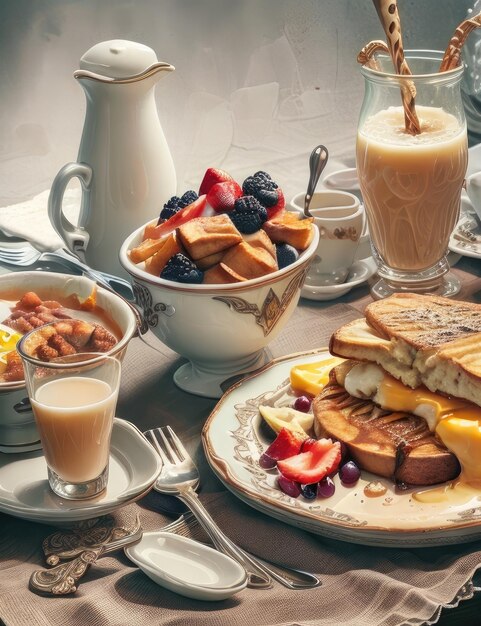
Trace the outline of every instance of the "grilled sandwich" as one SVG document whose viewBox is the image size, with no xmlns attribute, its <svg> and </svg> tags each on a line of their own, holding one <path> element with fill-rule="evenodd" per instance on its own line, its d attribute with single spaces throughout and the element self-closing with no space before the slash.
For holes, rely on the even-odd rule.
<svg viewBox="0 0 481 626">
<path fill-rule="evenodd" d="M 481 484 L 481 306 L 439 297 L 403 293 L 369 305 L 363 319 L 352 322 L 338 329 L 331 338 L 330 349 L 332 354 L 349 359 L 332 370 L 329 383 L 314 401 L 315 427 L 317 436 L 331 436 L 345 442 L 351 454 L 361 467 L 376 474 L 394 478 L 397 482 L 415 485 L 430 485 L 451 480 L 459 475 L 464 482 Z"/>
</svg>

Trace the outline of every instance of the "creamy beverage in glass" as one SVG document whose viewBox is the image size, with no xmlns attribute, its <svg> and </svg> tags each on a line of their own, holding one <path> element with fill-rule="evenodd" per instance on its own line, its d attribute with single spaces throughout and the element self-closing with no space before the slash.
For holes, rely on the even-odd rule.
<svg viewBox="0 0 481 626">
<path fill-rule="evenodd" d="M 111 433 L 117 398 L 117 390 L 104 381 L 80 376 L 74 376 L 70 378 L 60 378 L 49 381 L 39 387 L 31 401 L 47 464 L 56 474 L 66 481 L 74 483 L 83 483 L 94 479 L 101 475 L 108 463 Z"/>
<path fill-rule="evenodd" d="M 358 125 L 356 148 L 357 169 L 370 232 L 373 254 L 378 266 L 379 281 L 370 288 L 374 298 L 383 298 L 395 292 L 410 291 L 452 296 L 460 289 L 459 280 L 450 272 L 446 256 L 450 237 L 459 216 L 461 193 L 467 166 L 468 152 L 466 124 L 460 90 L 463 67 L 439 73 L 442 53 L 434 51 L 407 51 L 405 55 L 413 75 L 401 75 L 394 73 L 390 56 L 380 55 L 375 69 L 364 64 L 361 71 L 365 79 L 365 95 Z M 419 123 L 419 133 L 408 133 L 401 94 L 407 91 L 415 94 L 415 110 Z"/>
<path fill-rule="evenodd" d="M 382 110 L 366 120 L 357 137 L 357 164 L 363 198 L 368 208 L 370 232 L 379 254 L 389 267 L 398 270 L 418 271 L 428 269 L 439 261 L 446 252 L 450 235 L 456 224 L 459 212 L 460 194 L 466 170 L 468 154 L 465 126 L 459 123 L 455 116 L 440 108 L 421 106 L 416 107 L 422 134 L 412 136 L 404 131 L 404 109 L 400 106 Z"/>
<path fill-rule="evenodd" d="M 88 344 L 89 325 L 85 326 L 56 321 L 39 327 L 25 334 L 18 344 L 17 349 L 22 359 L 26 385 L 46 461 L 49 486 L 55 494 L 68 499 L 84 499 L 99 495 L 106 489 L 108 481 L 110 445 L 120 381 L 121 363 L 115 355 L 102 352 L 82 351 Z"/>
</svg>

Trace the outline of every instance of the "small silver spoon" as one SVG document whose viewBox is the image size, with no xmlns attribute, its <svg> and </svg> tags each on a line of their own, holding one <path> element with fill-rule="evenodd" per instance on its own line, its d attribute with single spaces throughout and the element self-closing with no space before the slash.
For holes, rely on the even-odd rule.
<svg viewBox="0 0 481 626">
<path fill-rule="evenodd" d="M 304 213 L 305 217 L 313 217 L 309 211 L 309 206 L 320 176 L 327 164 L 329 155 L 326 147 L 322 145 L 318 145 L 311 153 L 309 160 L 309 168 L 310 174 L 304 204 Z"/>
</svg>

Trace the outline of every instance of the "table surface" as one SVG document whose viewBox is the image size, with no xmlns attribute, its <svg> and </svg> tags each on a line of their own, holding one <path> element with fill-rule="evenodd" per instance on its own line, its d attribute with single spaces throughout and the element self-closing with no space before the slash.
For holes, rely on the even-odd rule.
<svg viewBox="0 0 481 626">
<path fill-rule="evenodd" d="M 150 378 L 127 353 L 123 366 L 129 383 L 121 389 L 118 408 L 118 415 L 133 422 L 142 430 L 164 423 L 170 423 L 180 436 L 191 445 L 196 440 L 196 458 L 200 466 L 204 491 L 221 491 L 225 488 L 214 476 L 203 456 L 199 435 L 205 420 L 216 404 L 215 400 L 193 396 L 179 390 L 172 382 L 172 374 L 184 361 L 166 347 L 163 351 L 164 356 Z M 331 332 L 346 319 L 354 319 L 371 300 L 368 287 L 365 283 L 341 298 L 327 302 L 315 302 L 301 299 L 298 308 L 282 333 L 269 347 L 273 357 L 327 345 Z M 458 298 L 481 303 L 481 264 L 480 260 L 462 257 L 452 270 L 461 279 L 462 288 Z M 443 611 L 437 623 L 443 626 L 479 624 L 481 609 L 481 593 L 463 602 L 456 608 Z M 17 530 L 17 520 L 0 513 L 0 526 L 7 550 L 3 549 L 0 540 L 0 593 L 6 578 L 2 578 L 2 561 L 9 557 L 8 549 Z M 295 334 L 299 324 L 312 324 L 312 334 L 305 333 L 305 346 L 291 339 Z M 22 533 L 29 531 L 41 537 L 43 528 L 37 524 L 21 522 Z M 315 324 L 315 319 L 322 310 L 323 318 L 330 321 L 326 324 Z M 129 507 L 138 507 L 136 503 Z"/>
</svg>

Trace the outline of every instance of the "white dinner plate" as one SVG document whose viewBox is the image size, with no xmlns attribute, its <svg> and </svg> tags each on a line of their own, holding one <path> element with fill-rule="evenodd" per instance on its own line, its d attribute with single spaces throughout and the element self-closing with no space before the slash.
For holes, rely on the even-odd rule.
<svg viewBox="0 0 481 626">
<path fill-rule="evenodd" d="M 108 484 L 106 491 L 95 498 L 82 501 L 73 501 L 60 498 L 50 490 L 47 478 L 47 468 L 42 450 L 14 455 L 0 454 L 0 512 L 33 521 L 50 524 L 67 523 L 94 518 L 107 514 L 141 497 L 150 489 L 160 470 L 160 458 L 139 430 L 129 422 L 115 418 L 112 434 Z"/>
<path fill-rule="evenodd" d="M 258 373 L 232 386 L 220 400 L 207 420 L 202 433 L 204 448 L 209 464 L 222 482 L 240 499 L 262 512 L 285 522 L 317 534 L 331 538 L 359 544 L 392 547 L 422 547 L 463 543 L 481 538 L 481 506 L 477 497 L 463 504 L 424 504 L 412 498 L 412 491 L 397 492 L 392 481 L 364 472 L 355 487 L 344 487 L 335 476 L 336 492 L 331 498 L 310 500 L 301 497 L 293 498 L 283 493 L 276 485 L 276 470 L 265 470 L 258 465 L 259 456 L 273 438 L 263 424 L 258 409 L 259 405 L 289 400 L 284 391 L 289 389 L 289 372 L 293 365 L 318 361 L 329 356 L 325 349 L 278 358 Z M 381 481 L 387 488 L 386 495 L 379 497 L 365 497 L 364 488 L 372 480 Z"/>
</svg>

